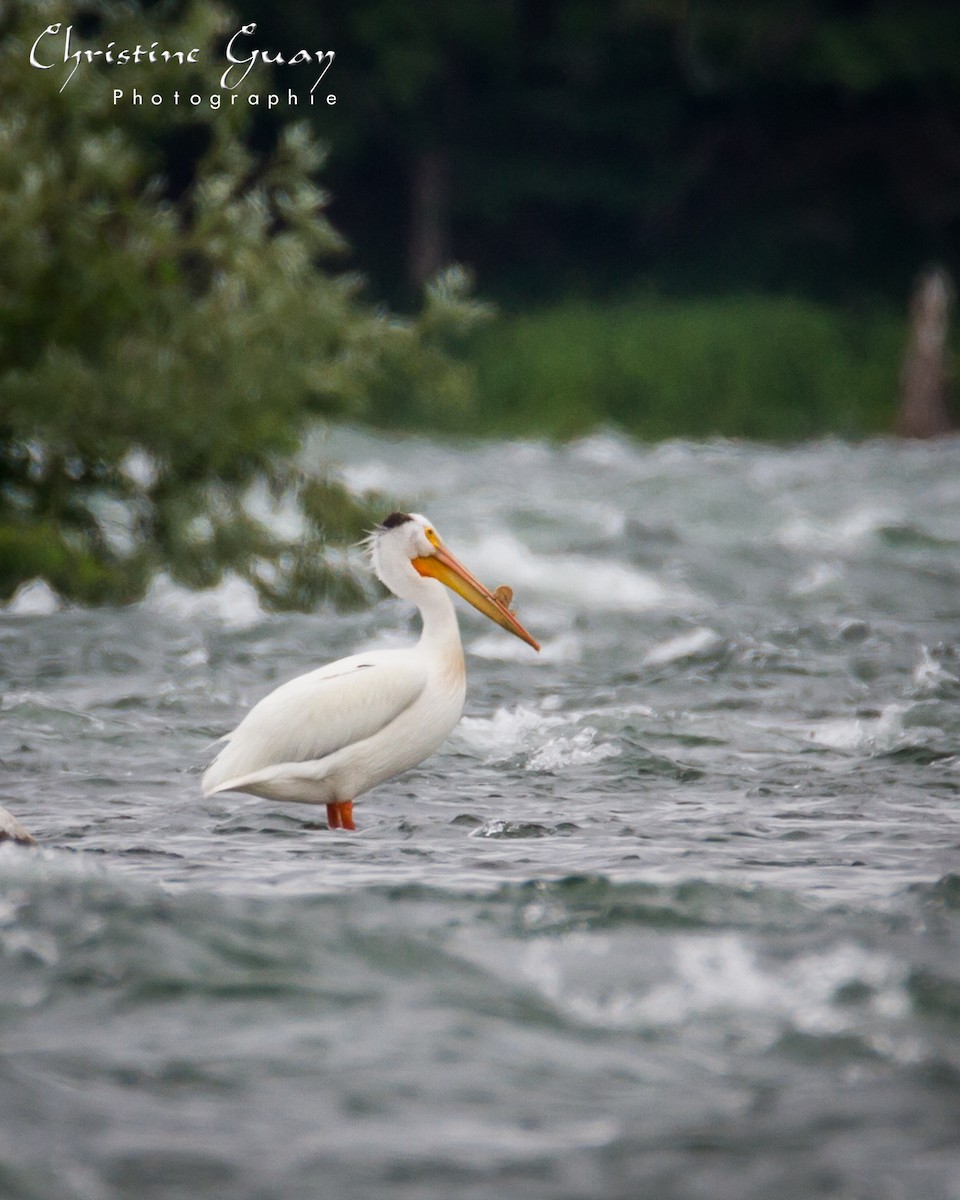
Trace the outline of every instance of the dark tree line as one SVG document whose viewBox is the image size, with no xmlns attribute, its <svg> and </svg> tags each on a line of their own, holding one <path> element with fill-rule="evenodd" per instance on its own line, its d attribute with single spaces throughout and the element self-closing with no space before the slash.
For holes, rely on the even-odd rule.
<svg viewBox="0 0 960 1200">
<path fill-rule="evenodd" d="M 397 298 L 452 257 L 476 267 L 484 293 L 523 301 L 569 291 L 607 292 L 644 283 L 671 291 L 786 290 L 825 299 L 902 298 L 918 268 L 931 258 L 956 263 L 960 226 L 960 6 L 947 0 L 773 0 L 426 0 L 359 0 L 318 6 L 310 0 L 242 0 L 239 8 L 275 46 L 335 48 L 338 57 L 329 78 L 338 95 L 337 109 L 315 111 L 318 132 L 332 148 L 326 180 L 333 194 L 332 218 L 356 248 L 359 264 Z"/>
</svg>

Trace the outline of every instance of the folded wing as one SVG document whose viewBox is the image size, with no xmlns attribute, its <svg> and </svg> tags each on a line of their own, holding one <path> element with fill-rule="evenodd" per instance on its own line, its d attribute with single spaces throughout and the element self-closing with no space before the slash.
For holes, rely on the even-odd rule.
<svg viewBox="0 0 960 1200">
<path fill-rule="evenodd" d="M 316 762 L 342 748 L 375 735 L 409 707 L 424 690 L 427 672 L 414 656 L 403 650 L 388 650 L 344 659 L 289 681 L 260 701 L 227 737 L 225 746 L 203 776 L 203 795 L 238 788 L 255 775 L 277 765 Z"/>
</svg>

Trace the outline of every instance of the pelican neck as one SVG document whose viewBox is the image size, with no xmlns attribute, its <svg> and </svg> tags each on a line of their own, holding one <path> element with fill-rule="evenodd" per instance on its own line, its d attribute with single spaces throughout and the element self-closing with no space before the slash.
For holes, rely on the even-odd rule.
<svg viewBox="0 0 960 1200">
<path fill-rule="evenodd" d="M 417 599 L 422 621 L 421 643 L 460 646 L 461 640 L 456 611 L 451 596 L 444 586 L 438 582 L 430 580 L 429 585 Z"/>
</svg>

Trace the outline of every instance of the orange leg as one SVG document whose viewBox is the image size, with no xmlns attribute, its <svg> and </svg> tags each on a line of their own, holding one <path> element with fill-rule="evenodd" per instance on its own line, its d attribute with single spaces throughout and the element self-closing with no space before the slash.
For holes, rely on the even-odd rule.
<svg viewBox="0 0 960 1200">
<path fill-rule="evenodd" d="M 353 818 L 353 801 L 348 801 L 336 803 L 330 803 L 326 805 L 329 829 L 335 829 L 356 830 Z"/>
</svg>

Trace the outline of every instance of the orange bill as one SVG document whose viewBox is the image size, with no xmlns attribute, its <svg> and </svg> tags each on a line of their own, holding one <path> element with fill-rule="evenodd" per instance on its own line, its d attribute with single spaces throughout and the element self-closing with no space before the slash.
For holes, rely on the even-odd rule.
<svg viewBox="0 0 960 1200">
<path fill-rule="evenodd" d="M 503 602 L 482 584 L 438 541 L 435 555 L 414 558 L 411 563 L 420 575 L 435 578 L 454 591 L 484 615 L 528 644 L 538 651 L 540 647 L 536 640 L 529 634 Z"/>
</svg>

